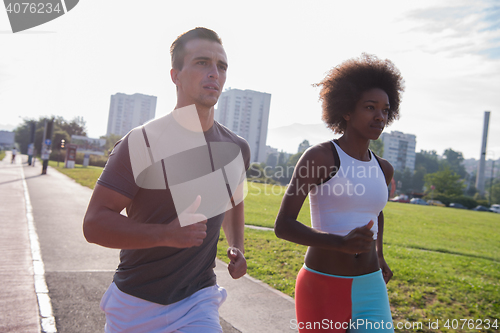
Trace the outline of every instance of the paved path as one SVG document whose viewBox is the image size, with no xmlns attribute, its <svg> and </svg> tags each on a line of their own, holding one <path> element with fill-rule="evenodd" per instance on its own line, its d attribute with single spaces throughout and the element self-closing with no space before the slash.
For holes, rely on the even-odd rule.
<svg viewBox="0 0 500 333">
<path fill-rule="evenodd" d="M 32 333 L 40 331 L 37 299 L 34 287 L 34 274 L 26 214 L 21 167 L 15 164 L 10 164 L 10 155 L 6 155 L 4 162 L 0 162 L 0 249 L 0 287 L 0 332 Z"/>
<path fill-rule="evenodd" d="M 41 166 L 31 167 L 21 163 L 22 156 L 18 156 L 16 164 L 10 164 L 10 154 L 0 164 L 0 249 L 1 253 L 0 290 L 0 332 L 90 332 L 102 332 L 105 317 L 99 309 L 99 301 L 110 282 L 118 261 L 118 251 L 87 243 L 82 235 L 81 224 L 92 191 L 76 183 L 72 180 L 49 167 L 47 175 L 41 176 Z M 295 319 L 293 299 L 248 276 L 235 280 L 230 278 L 224 263 L 217 261 L 216 271 L 219 284 L 228 290 L 228 298 L 220 310 L 221 322 L 225 333 L 248 332 L 293 332 L 290 328 L 290 320 Z M 38 242 L 40 251 L 33 252 L 32 242 Z M 30 221 L 36 232 L 29 233 Z M 32 207 L 31 215 L 27 208 L 27 201 Z M 35 277 L 37 281 L 37 294 L 34 286 Z M 36 303 L 39 298 L 41 306 Z"/>
</svg>

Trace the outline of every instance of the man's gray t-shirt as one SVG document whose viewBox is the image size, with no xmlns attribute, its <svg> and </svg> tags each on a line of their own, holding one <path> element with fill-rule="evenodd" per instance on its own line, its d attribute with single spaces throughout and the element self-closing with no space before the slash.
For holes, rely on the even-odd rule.
<svg viewBox="0 0 500 333">
<path fill-rule="evenodd" d="M 218 215 L 208 219 L 207 224 L 207 235 L 201 246 L 188 248 L 158 247 L 148 249 L 126 250 L 120 250 L 120 263 L 114 275 L 114 282 L 121 291 L 139 298 L 165 305 L 174 303 L 183 299 L 203 288 L 216 285 L 216 277 L 214 271 L 218 240 L 224 213 Z M 134 177 L 129 154 L 129 133 L 116 144 L 97 183 L 132 199 L 131 203 L 126 209 L 128 217 L 139 223 L 168 224 L 177 217 L 173 199 L 166 177 L 167 189 L 146 189 L 138 186 Z M 250 149 L 247 142 L 216 121 L 214 125 L 204 133 L 206 142 L 229 142 L 239 145 L 246 170 L 250 163 Z M 165 142 L 164 145 L 175 145 L 177 142 Z"/>
</svg>

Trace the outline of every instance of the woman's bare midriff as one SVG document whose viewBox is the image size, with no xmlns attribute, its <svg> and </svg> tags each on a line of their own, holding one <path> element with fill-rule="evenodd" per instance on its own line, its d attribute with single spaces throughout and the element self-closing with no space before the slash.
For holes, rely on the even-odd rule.
<svg viewBox="0 0 500 333">
<path fill-rule="evenodd" d="M 361 253 L 356 256 L 355 254 L 348 254 L 343 252 L 314 247 L 309 247 L 306 253 L 305 260 L 305 264 L 307 267 L 320 272 L 333 275 L 346 276 L 358 276 L 374 272 L 380 269 L 376 248 L 376 243 L 374 240 L 370 252 Z"/>
</svg>

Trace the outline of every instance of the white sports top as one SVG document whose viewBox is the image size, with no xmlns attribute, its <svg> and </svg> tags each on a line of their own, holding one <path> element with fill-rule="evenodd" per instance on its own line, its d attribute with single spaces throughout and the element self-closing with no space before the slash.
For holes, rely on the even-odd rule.
<svg viewBox="0 0 500 333">
<path fill-rule="evenodd" d="M 340 163 L 340 168 L 332 178 L 312 189 L 309 194 L 312 227 L 318 230 L 343 236 L 347 235 L 352 230 L 367 224 L 373 219 L 374 224 L 371 230 L 374 234 L 372 238 L 377 239 L 378 225 L 378 216 L 385 206 L 388 199 L 388 190 L 384 174 L 375 156 L 369 151 L 371 161 L 361 161 L 353 158 L 346 154 L 336 143 L 332 142 L 337 151 Z"/>
</svg>

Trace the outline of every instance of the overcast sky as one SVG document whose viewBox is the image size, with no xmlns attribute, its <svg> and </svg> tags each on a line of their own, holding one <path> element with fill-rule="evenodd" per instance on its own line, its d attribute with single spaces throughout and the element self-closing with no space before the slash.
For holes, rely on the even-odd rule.
<svg viewBox="0 0 500 333">
<path fill-rule="evenodd" d="M 447 147 L 462 152 L 466 158 L 478 158 L 485 110 L 491 111 L 488 147 L 489 157 L 500 158 L 500 5 L 498 1 L 453 0 L 393 1 L 246 1 L 178 1 L 84 0 L 62 17 L 24 32 L 12 34 L 6 11 L 0 9 L 0 130 L 18 125 L 25 118 L 59 115 L 69 120 L 77 116 L 85 117 L 89 137 L 105 136 L 111 95 L 120 92 L 129 94 L 138 93 L 158 96 L 156 115 L 160 117 L 171 111 L 175 105 L 175 88 L 170 78 L 169 46 L 178 35 L 199 25 L 216 30 L 222 38 L 229 62 L 228 77 L 225 87 L 262 91 L 272 94 L 269 127 L 274 128 L 295 123 L 308 124 L 321 123 L 317 89 L 311 85 L 320 81 L 328 70 L 346 59 L 359 56 L 363 52 L 391 59 L 401 71 L 406 81 L 406 89 L 401 106 L 401 119 L 385 130 L 416 134 L 418 150 L 436 150 L 440 155 Z"/>
</svg>

